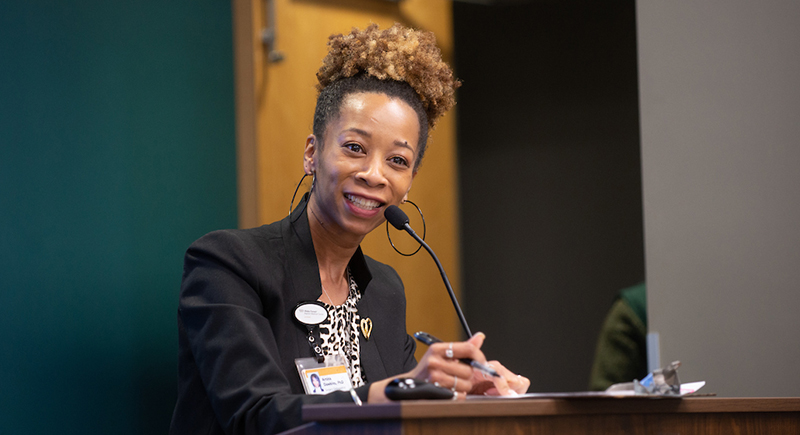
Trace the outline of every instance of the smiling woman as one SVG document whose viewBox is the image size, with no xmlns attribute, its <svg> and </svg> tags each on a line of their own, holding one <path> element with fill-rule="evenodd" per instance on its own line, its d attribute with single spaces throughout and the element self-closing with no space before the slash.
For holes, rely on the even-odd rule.
<svg viewBox="0 0 800 435">
<path fill-rule="evenodd" d="M 480 349 L 484 336 L 480 333 L 461 343 L 434 343 L 417 365 L 414 340 L 406 334 L 404 287 L 395 270 L 362 254 L 360 245 L 365 236 L 384 221 L 383 210 L 406 199 L 423 157 L 429 132 L 438 118 L 454 104 L 453 91 L 459 85 L 442 59 L 432 34 L 396 26 L 381 32 L 374 24 L 364 30 L 330 37 L 330 51 L 317 75 L 320 83 L 313 132 L 306 140 L 302 167 L 313 179 L 312 188 L 290 215 L 279 222 L 248 230 L 229 230 L 210 233 L 193 244 L 186 254 L 179 310 L 179 395 L 171 426 L 171 434 L 220 433 L 274 433 L 300 425 L 302 404 L 353 400 L 356 393 L 361 401 L 379 403 L 388 400 L 383 392 L 389 381 L 400 376 L 418 378 L 452 390 L 458 400 L 470 393 L 510 394 L 526 392 L 530 381 L 509 371 L 496 361 L 491 363 L 502 376 L 488 379 L 457 359 L 466 358 L 487 363 Z M 303 383 L 314 375 L 328 394 L 313 396 L 316 385 Z"/>
</svg>

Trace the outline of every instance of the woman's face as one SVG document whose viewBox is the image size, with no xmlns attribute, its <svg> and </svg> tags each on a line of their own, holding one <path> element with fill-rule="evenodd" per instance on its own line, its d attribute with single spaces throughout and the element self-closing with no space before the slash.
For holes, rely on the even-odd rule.
<svg viewBox="0 0 800 435">
<path fill-rule="evenodd" d="M 313 135 L 308 137 L 304 158 L 306 172 L 316 173 L 316 183 L 311 199 L 310 209 L 314 216 L 325 228 L 363 237 L 384 221 L 383 213 L 387 206 L 400 203 L 408 193 L 415 175 L 413 168 L 417 154 L 419 127 L 417 115 L 407 103 L 380 93 L 356 93 L 345 97 L 338 117 L 334 118 L 326 127 L 322 145 Z"/>
</svg>

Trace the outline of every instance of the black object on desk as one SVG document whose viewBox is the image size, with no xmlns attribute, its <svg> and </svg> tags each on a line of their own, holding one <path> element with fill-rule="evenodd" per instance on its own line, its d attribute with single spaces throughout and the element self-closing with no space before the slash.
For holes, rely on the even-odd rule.
<svg viewBox="0 0 800 435">
<path fill-rule="evenodd" d="M 453 399 L 455 393 L 450 390 L 425 381 L 411 378 L 398 378 L 393 380 L 386 386 L 385 391 L 386 396 L 392 400 L 432 400 Z"/>
</svg>

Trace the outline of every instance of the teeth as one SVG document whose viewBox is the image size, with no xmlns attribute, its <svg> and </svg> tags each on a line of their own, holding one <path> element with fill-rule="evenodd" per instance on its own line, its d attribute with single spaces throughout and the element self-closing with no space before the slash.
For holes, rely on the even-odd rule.
<svg viewBox="0 0 800 435">
<path fill-rule="evenodd" d="M 381 205 L 376 201 L 354 196 L 347 193 L 346 197 L 349 200 L 360 208 L 368 210 L 371 210 Z"/>
</svg>

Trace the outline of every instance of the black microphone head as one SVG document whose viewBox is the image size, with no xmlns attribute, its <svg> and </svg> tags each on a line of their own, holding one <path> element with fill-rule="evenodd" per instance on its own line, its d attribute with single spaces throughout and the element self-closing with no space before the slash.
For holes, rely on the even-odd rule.
<svg viewBox="0 0 800 435">
<path fill-rule="evenodd" d="M 404 230 L 404 226 L 409 222 L 408 216 L 398 207 L 394 205 L 389 205 L 386 209 L 384 213 L 385 218 L 398 230 Z"/>
</svg>

